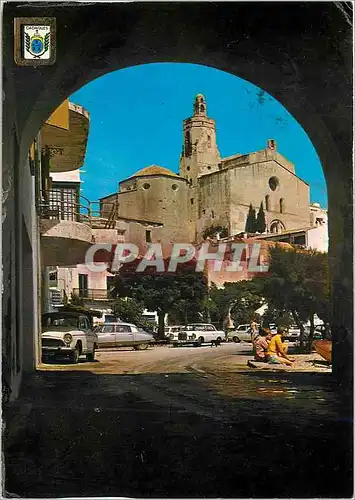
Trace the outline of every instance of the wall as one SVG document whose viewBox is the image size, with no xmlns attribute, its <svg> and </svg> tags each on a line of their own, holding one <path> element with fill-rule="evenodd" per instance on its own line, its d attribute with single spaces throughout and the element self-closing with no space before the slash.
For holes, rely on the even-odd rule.
<svg viewBox="0 0 355 500">
<path fill-rule="evenodd" d="M 220 225 L 229 227 L 229 212 L 230 190 L 231 188 L 228 173 L 228 171 L 220 171 L 213 174 L 205 175 L 199 179 L 199 218 L 197 222 L 197 231 L 201 239 L 203 231 L 207 227 Z"/>
<path fill-rule="evenodd" d="M 329 242 L 328 232 L 328 228 L 327 224 L 322 225 L 308 230 L 306 234 L 307 234 L 306 239 L 306 243 L 308 247 L 323 252 L 328 252 Z"/>
<path fill-rule="evenodd" d="M 309 227 L 309 185 L 285 168 L 281 166 L 274 160 L 268 160 L 261 163 L 253 163 L 229 169 L 230 199 L 230 215 L 234 234 L 244 230 L 250 202 L 258 213 L 261 201 L 263 203 L 267 224 L 276 218 L 282 221 L 286 229 Z M 275 177 L 279 180 L 279 184 L 275 191 L 271 190 L 268 182 L 271 177 Z M 280 214 L 279 203 L 282 197 L 284 201 L 284 211 Z M 269 196 L 269 210 L 266 211 L 265 196 Z M 251 154 L 250 162 L 255 160 Z"/>
<path fill-rule="evenodd" d="M 160 228 L 152 229 L 134 224 L 129 231 L 129 241 L 145 244 L 145 230 L 152 230 L 152 240 L 155 242 L 160 242 L 164 245 L 169 245 L 173 242 L 185 242 L 189 241 L 189 234 L 185 222 L 188 218 L 187 203 L 187 190 L 186 181 L 177 177 L 161 176 L 144 176 L 135 178 L 135 184 L 136 188 L 130 191 L 126 191 L 126 181 L 120 184 L 121 191 L 118 193 L 119 211 L 119 216 L 155 222 L 163 223 L 164 227 Z"/>
</svg>

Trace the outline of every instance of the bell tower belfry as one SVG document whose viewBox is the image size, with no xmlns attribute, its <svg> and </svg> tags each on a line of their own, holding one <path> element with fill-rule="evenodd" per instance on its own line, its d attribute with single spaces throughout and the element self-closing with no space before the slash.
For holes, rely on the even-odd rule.
<svg viewBox="0 0 355 500">
<path fill-rule="evenodd" d="M 198 177 L 218 170 L 218 166 L 220 159 L 220 154 L 216 142 L 216 128 L 215 121 L 207 117 L 207 107 L 205 98 L 202 94 L 198 94 L 195 98 L 193 106 L 193 116 L 184 120 L 183 125 L 183 147 L 180 162 L 180 175 L 188 180 L 191 186 L 196 186 Z"/>
</svg>

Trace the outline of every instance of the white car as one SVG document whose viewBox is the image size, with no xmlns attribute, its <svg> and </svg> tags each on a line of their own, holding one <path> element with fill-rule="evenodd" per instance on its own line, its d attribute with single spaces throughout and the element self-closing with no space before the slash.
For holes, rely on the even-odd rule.
<svg viewBox="0 0 355 500">
<path fill-rule="evenodd" d="M 88 317 L 82 314 L 73 312 L 56 312 L 42 315 L 42 359 L 44 360 L 50 357 L 68 356 L 72 363 L 78 363 L 80 355 L 86 355 L 87 361 L 94 361 L 95 357 L 95 353 L 98 343 L 97 335 L 92 330 Z"/>
<path fill-rule="evenodd" d="M 120 322 L 113 323 L 110 323 L 97 327 L 95 331 L 98 338 L 98 348 L 131 347 L 135 350 L 144 350 L 148 348 L 148 346 L 154 344 L 154 336 L 139 328 L 135 324 Z"/>
<path fill-rule="evenodd" d="M 165 338 L 170 341 L 178 340 L 178 334 L 181 329 L 184 327 L 177 325 L 173 325 L 175 326 L 166 326 L 164 330 Z"/>
<path fill-rule="evenodd" d="M 214 325 L 210 324 L 196 323 L 194 324 L 189 324 L 181 327 L 177 335 L 177 340 L 175 337 L 170 341 L 174 345 L 189 344 L 193 344 L 200 347 L 203 343 L 216 342 L 221 342 L 225 336 L 224 331 L 217 330 Z"/>
<path fill-rule="evenodd" d="M 227 335 L 227 341 L 232 341 L 236 343 L 243 341 L 247 342 L 251 342 L 250 325 L 251 324 L 243 324 L 238 326 L 236 329 L 229 331 Z M 257 330 L 259 329 L 259 325 L 257 325 Z"/>
</svg>

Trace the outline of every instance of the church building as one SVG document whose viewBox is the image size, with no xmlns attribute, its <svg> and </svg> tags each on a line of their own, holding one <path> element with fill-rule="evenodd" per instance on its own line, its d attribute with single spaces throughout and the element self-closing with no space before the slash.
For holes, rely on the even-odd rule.
<svg viewBox="0 0 355 500">
<path fill-rule="evenodd" d="M 144 168 L 128 178 L 120 182 L 118 192 L 100 199 L 102 214 L 113 201 L 117 204 L 119 217 L 141 219 L 163 224 L 161 227 L 132 225 L 125 236 L 125 240 L 142 246 L 154 242 L 160 242 L 166 250 L 175 242 L 188 243 L 200 243 L 208 234 L 213 235 L 214 229 L 220 231 L 222 235 L 231 236 L 245 231 L 247 216 L 251 204 L 257 213 L 262 203 L 265 214 L 267 232 L 278 233 L 287 230 L 310 227 L 310 186 L 296 175 L 294 165 L 277 151 L 276 140 L 269 139 L 264 149 L 246 154 L 236 154 L 222 159 L 217 144 L 215 120 L 208 117 L 206 100 L 201 93 L 194 98 L 193 115 L 183 121 L 183 143 L 179 174 L 157 165 Z"/>
</svg>

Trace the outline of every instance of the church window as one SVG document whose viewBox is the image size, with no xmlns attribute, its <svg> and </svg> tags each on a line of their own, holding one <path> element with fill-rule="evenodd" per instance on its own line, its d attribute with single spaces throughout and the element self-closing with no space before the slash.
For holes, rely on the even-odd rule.
<svg viewBox="0 0 355 500">
<path fill-rule="evenodd" d="M 208 147 L 211 148 L 211 137 L 209 134 L 207 138 Z"/>
<path fill-rule="evenodd" d="M 205 111 L 205 107 L 202 103 L 200 106 L 200 112 L 204 113 L 203 112 Z"/>
<path fill-rule="evenodd" d="M 190 171 L 190 166 L 187 166 L 187 171 Z"/>
<path fill-rule="evenodd" d="M 206 210 L 204 208 L 202 212 L 203 212 L 204 215 L 206 212 Z"/>
<path fill-rule="evenodd" d="M 274 176 L 269 179 L 269 186 L 272 191 L 274 191 L 278 188 L 279 184 L 279 181 L 277 177 L 275 176 Z"/>
<path fill-rule="evenodd" d="M 147 243 L 151 243 L 152 242 L 151 235 L 151 230 L 146 230 L 146 241 Z"/>
<path fill-rule="evenodd" d="M 279 203 L 279 209 L 280 213 L 284 213 L 285 208 L 284 203 L 284 199 L 282 198 L 280 198 Z"/>
<path fill-rule="evenodd" d="M 148 190 L 150 188 L 150 184 L 149 183 L 145 183 L 144 182 L 143 187 L 144 190 Z"/>
<path fill-rule="evenodd" d="M 267 195 L 265 197 L 265 205 L 266 211 L 269 211 L 270 209 L 270 197 L 271 196 Z"/>
<path fill-rule="evenodd" d="M 178 185 L 177 184 L 173 184 L 172 187 L 172 188 L 175 192 L 178 188 Z"/>
<path fill-rule="evenodd" d="M 191 136 L 190 131 L 187 131 L 185 134 L 185 155 L 187 156 L 191 156 L 192 151 Z"/>
<path fill-rule="evenodd" d="M 190 200 L 192 206 L 194 203 L 194 199 L 192 198 Z"/>
<path fill-rule="evenodd" d="M 211 170 L 211 166 L 206 167 L 209 169 L 207 170 Z"/>
</svg>

